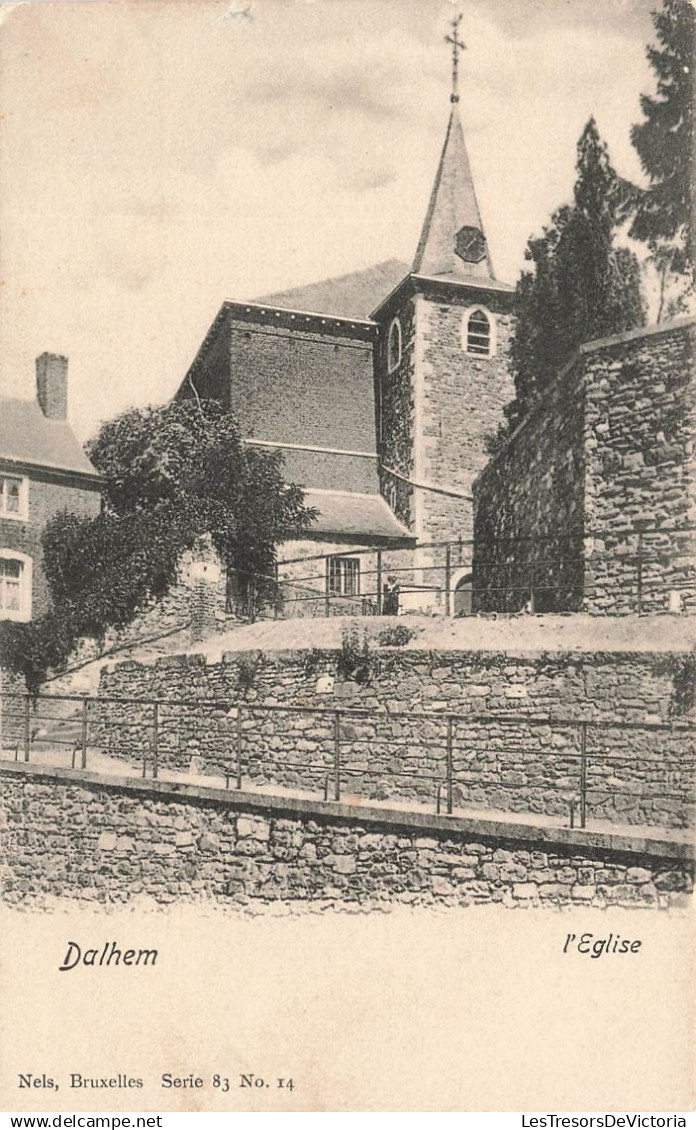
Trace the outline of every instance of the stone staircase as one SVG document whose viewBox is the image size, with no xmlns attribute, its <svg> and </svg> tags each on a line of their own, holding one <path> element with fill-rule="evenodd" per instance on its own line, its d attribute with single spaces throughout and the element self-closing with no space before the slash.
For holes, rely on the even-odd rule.
<svg viewBox="0 0 696 1130">
<path fill-rule="evenodd" d="M 41 688 L 41 696 L 32 706 L 30 726 L 32 760 L 45 760 L 56 764 L 58 755 L 60 765 L 72 765 L 73 752 L 81 748 L 83 724 L 83 698 L 94 698 L 98 693 L 102 670 L 109 664 L 126 660 L 150 661 L 158 657 L 191 648 L 189 626 L 176 632 L 127 645 L 73 666 L 46 681 Z M 75 760 L 79 765 L 79 755 L 75 755 Z"/>
</svg>

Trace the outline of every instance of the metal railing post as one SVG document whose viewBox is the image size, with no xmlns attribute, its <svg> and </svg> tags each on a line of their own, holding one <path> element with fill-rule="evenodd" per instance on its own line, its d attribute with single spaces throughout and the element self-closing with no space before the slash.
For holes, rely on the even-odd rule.
<svg viewBox="0 0 696 1130">
<path fill-rule="evenodd" d="M 447 813 L 451 816 L 453 809 L 453 719 L 452 715 L 448 715 L 447 722 L 447 737 L 446 760 L 447 786 Z"/>
<path fill-rule="evenodd" d="M 643 597 L 643 532 L 638 532 L 637 559 L 636 577 L 637 593 L 637 612 L 642 613 Z"/>
<path fill-rule="evenodd" d="M 452 610 L 450 606 L 451 594 L 451 577 L 452 573 L 451 564 L 451 547 L 448 542 L 445 551 L 445 615 L 450 616 Z"/>
<path fill-rule="evenodd" d="M 237 709 L 235 730 L 236 750 L 237 771 L 236 778 L 236 789 L 242 790 L 242 739 L 243 735 L 242 728 L 242 721 L 241 706 L 237 705 Z"/>
<path fill-rule="evenodd" d="M 24 758 L 25 762 L 29 762 L 30 758 L 31 729 L 30 716 L 30 697 L 28 693 L 24 700 Z"/>
<path fill-rule="evenodd" d="M 586 796 L 587 788 L 587 722 L 584 721 L 580 723 L 580 827 L 585 829 L 586 823 L 586 812 L 587 800 Z"/>
<path fill-rule="evenodd" d="M 340 712 L 335 710 L 334 715 L 334 800 L 339 801 L 341 796 L 340 781 Z"/>
<path fill-rule="evenodd" d="M 153 779 L 157 779 L 158 775 L 158 751 L 159 729 L 159 705 L 156 701 L 153 705 L 152 747 L 152 773 Z"/>
<path fill-rule="evenodd" d="M 84 696 L 82 702 L 81 727 L 81 768 L 86 770 L 87 762 L 87 747 L 88 725 L 88 698 Z"/>
<path fill-rule="evenodd" d="M 377 550 L 376 557 L 376 577 L 377 599 L 377 614 L 382 615 L 382 555 L 381 550 Z"/>
</svg>

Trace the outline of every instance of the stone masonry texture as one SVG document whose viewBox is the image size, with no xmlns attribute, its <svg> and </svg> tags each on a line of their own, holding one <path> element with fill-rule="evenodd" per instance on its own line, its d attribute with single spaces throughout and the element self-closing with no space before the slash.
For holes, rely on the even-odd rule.
<svg viewBox="0 0 696 1130">
<path fill-rule="evenodd" d="M 487 462 L 485 439 L 503 420 L 503 406 L 515 395 L 509 368 L 508 350 L 512 319 L 510 294 L 475 289 L 439 288 L 419 280 L 419 293 L 399 292 L 380 310 L 379 390 L 379 427 L 383 463 L 403 476 L 469 495 L 474 478 Z M 396 479 L 382 469 L 382 491 L 389 500 L 392 491 L 396 515 L 418 533 L 420 541 L 427 542 L 472 538 L 472 502 L 429 490 L 416 489 Z M 466 354 L 463 344 L 463 317 L 466 309 L 479 305 L 487 309 L 497 328 L 497 350 L 489 359 Z M 389 374 L 386 353 L 390 323 L 397 316 L 402 328 L 403 343 L 401 365 Z"/>
<path fill-rule="evenodd" d="M 533 590 L 536 610 L 582 610 L 600 613 L 688 611 L 696 608 L 696 575 L 693 563 L 695 506 L 693 483 L 695 393 L 693 377 L 693 319 L 626 334 L 584 346 L 547 395 L 542 405 L 517 429 L 502 452 L 490 462 L 475 484 L 474 611 L 514 611 L 526 606 Z"/>
<path fill-rule="evenodd" d="M 693 820 L 692 740 L 687 722 L 694 666 L 688 655 L 618 653 L 524 656 L 477 652 L 420 652 L 393 648 L 366 654 L 327 651 L 226 654 L 221 662 L 207 665 L 201 656 L 168 656 L 152 664 L 122 663 L 102 673 L 101 697 L 160 700 L 158 746 L 159 767 L 228 777 L 259 785 L 275 784 L 319 795 L 334 788 L 337 735 L 343 793 L 375 799 L 398 798 L 434 807 L 438 787 L 446 787 L 448 727 L 452 738 L 453 799 L 455 806 L 546 814 L 567 823 L 571 803 L 578 807 L 583 720 L 588 723 L 586 732 L 588 813 L 594 819 L 666 827 L 687 827 Z M 95 706 L 89 741 L 114 757 L 152 764 L 152 705 L 101 702 Z"/>
<path fill-rule="evenodd" d="M 23 697 L 26 693 L 26 686 L 24 678 L 7 668 L 0 665 L 0 750 L 7 750 L 16 749 L 24 738 Z"/>
<path fill-rule="evenodd" d="M 377 355 L 378 390 L 377 403 L 377 427 L 379 447 L 381 452 L 380 483 L 381 491 L 399 520 L 413 531 L 416 522 L 414 492 L 411 483 L 415 468 L 415 358 L 417 328 L 415 298 L 405 296 L 398 305 L 389 305 L 381 322 L 379 345 Z M 390 328 L 395 317 L 400 321 L 402 346 L 399 364 L 390 372 L 388 368 L 388 345 Z"/>
<path fill-rule="evenodd" d="M 536 842 L 500 832 L 423 827 L 348 810 L 341 815 L 298 809 L 260 808 L 219 794 L 204 796 L 200 789 L 182 797 L 146 781 L 139 786 L 78 778 L 77 773 L 37 772 L 0 767 L 0 836 L 3 900 L 21 907 L 54 905 L 56 899 L 72 899 L 86 906 L 122 904 L 144 896 L 160 905 L 213 900 L 220 905 L 240 909 L 280 902 L 310 902 L 322 909 L 349 904 L 370 906 L 395 904 L 454 905 L 498 903 L 511 907 L 582 905 L 657 908 L 685 903 L 692 888 L 693 870 L 686 851 L 626 851 L 605 841 L 601 847 L 549 839 Z"/>
<path fill-rule="evenodd" d="M 243 438 L 376 454 L 375 437 L 373 354 L 374 327 L 292 315 L 288 312 L 246 313 L 241 305 L 223 311 L 190 374 L 200 395 L 220 399 L 238 420 Z M 307 487 L 377 493 L 378 487 L 376 460 L 285 449 L 286 478 Z M 184 383 L 179 396 L 194 395 Z"/>
<path fill-rule="evenodd" d="M 421 302 L 421 317 L 423 384 L 423 416 L 421 424 L 422 474 L 425 481 L 470 495 L 473 481 L 488 461 L 485 440 L 503 420 L 503 407 L 512 397 L 514 392 L 509 368 L 508 347 L 512 323 L 507 296 L 502 301 L 492 293 L 479 296 L 464 294 L 441 304 L 432 299 Z M 473 507 L 471 502 L 428 491 L 422 491 L 422 538 L 427 541 L 471 539 L 473 530 Z M 466 354 L 462 342 L 464 309 L 479 304 L 484 306 L 497 324 L 497 347 L 494 357 L 484 358 Z"/>
</svg>

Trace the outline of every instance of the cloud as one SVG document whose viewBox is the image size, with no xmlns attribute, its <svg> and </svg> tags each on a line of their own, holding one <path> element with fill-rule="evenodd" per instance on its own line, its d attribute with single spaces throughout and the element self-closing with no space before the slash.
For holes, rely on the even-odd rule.
<svg viewBox="0 0 696 1130">
<path fill-rule="evenodd" d="M 254 84 L 249 91 L 249 103 L 264 105 L 313 100 L 327 112 L 338 106 L 347 111 L 367 115 L 381 121 L 388 121 L 405 114 L 405 107 L 394 99 L 393 90 L 400 87 L 403 80 L 401 72 L 394 67 L 381 67 L 378 73 L 364 60 L 347 60 L 342 56 L 343 70 L 327 70 L 323 58 L 307 68 L 287 69 L 281 74 L 273 74 Z"/>
<path fill-rule="evenodd" d="M 643 41 L 651 26 L 650 14 L 655 5 L 655 0 L 608 0 L 600 6 L 593 0 L 554 0 L 553 4 L 545 0 L 497 0 L 493 6 L 488 0 L 468 0 L 464 6 L 465 18 L 463 26 L 471 28 L 478 34 L 478 20 L 481 16 L 493 19 L 509 38 L 531 41 L 541 32 L 553 32 L 559 28 L 590 31 L 599 39 L 607 32 L 619 30 L 622 35 Z"/>
</svg>

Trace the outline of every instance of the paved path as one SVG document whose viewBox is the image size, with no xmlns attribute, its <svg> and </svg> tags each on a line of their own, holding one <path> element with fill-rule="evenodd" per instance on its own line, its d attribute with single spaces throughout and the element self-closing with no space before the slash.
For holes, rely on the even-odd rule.
<svg viewBox="0 0 696 1130">
<path fill-rule="evenodd" d="M 693 843 L 693 831 L 689 829 L 663 828 L 634 824 L 621 824 L 603 820 L 588 819 L 585 830 L 651 839 L 688 843 Z M 480 807 L 454 807 L 453 816 L 496 821 L 502 824 L 523 824 L 548 828 L 569 826 L 567 822 L 557 817 L 537 813 L 505 811 Z M 118 778 L 142 778 L 142 764 L 110 757 L 98 751 L 89 750 L 86 770 Z M 401 798 L 378 800 L 346 792 L 341 795 L 341 803 L 409 812 L 433 812 L 435 806 Z M 210 789 L 225 789 L 227 780 L 221 776 L 180 771 L 161 770 L 157 776 L 160 781 L 187 784 Z M 281 786 L 274 784 L 257 785 L 244 778 L 243 790 L 269 796 L 314 799 L 324 799 L 323 793 Z M 32 764 L 49 767 L 72 768 L 72 750 L 62 747 L 58 749 L 37 748 L 31 750 L 30 759 Z M 14 751 L 0 752 L 0 760 L 16 760 Z M 229 787 L 234 788 L 233 779 Z"/>
</svg>

